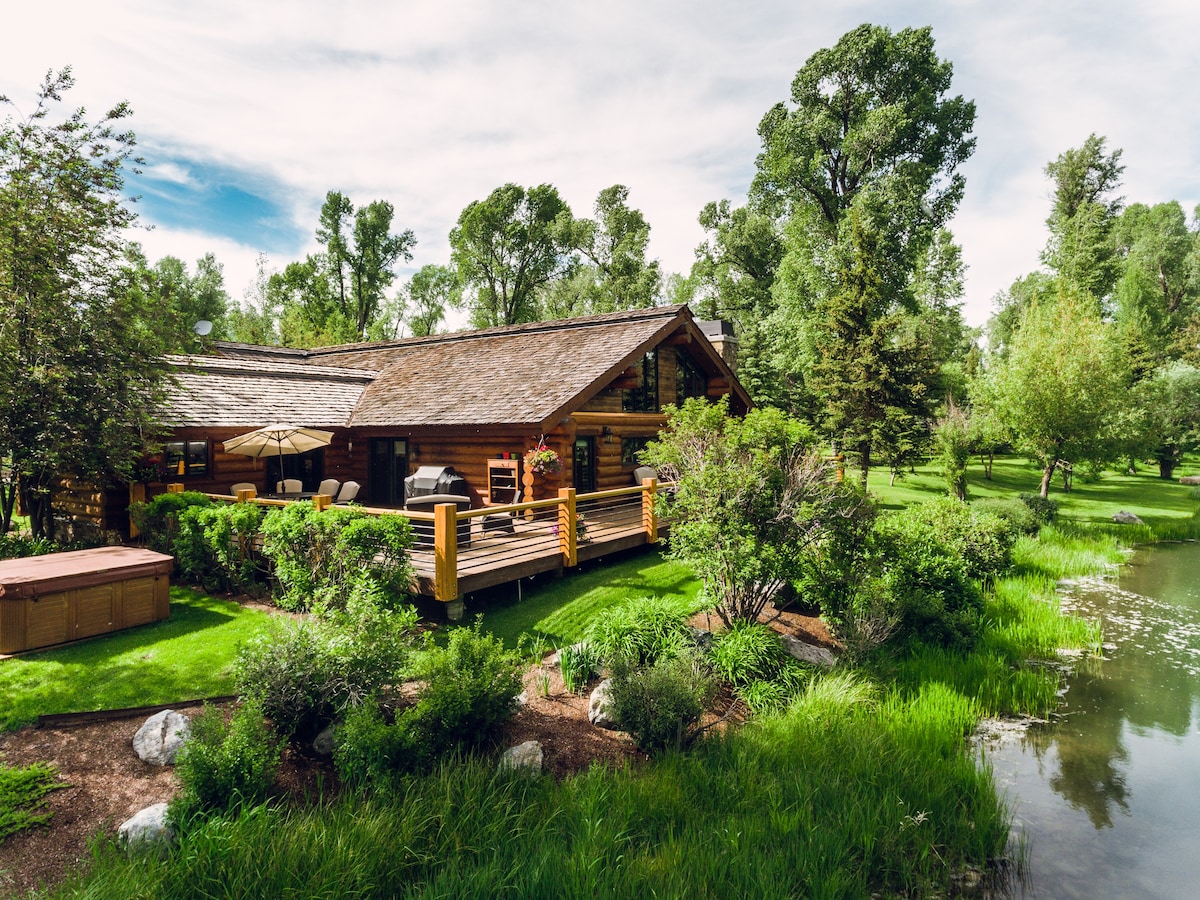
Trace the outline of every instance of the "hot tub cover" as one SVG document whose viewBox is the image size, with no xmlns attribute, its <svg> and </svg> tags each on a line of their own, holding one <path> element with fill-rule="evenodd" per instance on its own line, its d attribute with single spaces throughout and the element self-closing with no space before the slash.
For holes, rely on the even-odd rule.
<svg viewBox="0 0 1200 900">
<path fill-rule="evenodd" d="M 32 557 L 0 561 L 0 600 L 30 598 L 49 593 L 89 587 L 114 581 L 156 575 L 169 575 L 173 567 L 173 557 L 145 549 L 122 547 L 104 547 L 94 549 L 56 553 Z"/>
</svg>

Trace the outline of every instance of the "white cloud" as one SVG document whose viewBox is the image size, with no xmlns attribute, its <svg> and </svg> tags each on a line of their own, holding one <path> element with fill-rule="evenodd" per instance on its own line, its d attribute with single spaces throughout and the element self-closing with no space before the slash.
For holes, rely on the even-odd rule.
<svg viewBox="0 0 1200 900">
<path fill-rule="evenodd" d="M 1200 59 L 1190 42 L 1200 30 L 1200 8 L 1190 2 L 959 2 L 755 3 L 676 2 L 595 4 L 460 2 L 256 3 L 119 0 L 112 4 L 73 2 L 49 29 L 40 10 L 24 5 L 5 18 L 12 40 L 0 62 L 3 92 L 28 97 L 44 70 L 72 62 L 80 85 L 67 99 L 96 111 L 121 98 L 130 100 L 144 146 L 218 168 L 259 172 L 283 194 L 270 198 L 310 242 L 324 191 L 336 187 L 360 202 L 383 198 L 395 204 L 397 223 L 418 236 L 414 266 L 448 259 L 447 233 L 464 206 L 507 181 L 555 184 L 577 214 L 587 214 L 599 189 L 621 181 L 653 226 L 652 250 L 669 270 L 687 270 L 702 235 L 695 217 L 709 199 L 744 199 L 758 146 L 756 124 L 772 103 L 787 98 L 793 75 L 809 56 L 864 20 L 900 27 L 930 23 L 941 54 L 955 63 L 955 90 L 978 102 L 978 149 L 966 168 L 968 192 L 954 226 L 968 263 L 968 318 L 982 322 L 993 294 L 1036 265 L 1047 205 L 1044 163 L 1095 131 L 1126 151 L 1126 195 L 1132 200 L 1181 199 L 1190 210 L 1200 198 L 1200 111 L 1187 97 L 1200 78 Z M 233 271 L 252 273 L 256 248 L 221 240 L 217 221 L 212 235 L 161 229 L 154 245 L 189 260 L 210 249 Z M 148 157 L 148 174 L 185 175 Z"/>
</svg>

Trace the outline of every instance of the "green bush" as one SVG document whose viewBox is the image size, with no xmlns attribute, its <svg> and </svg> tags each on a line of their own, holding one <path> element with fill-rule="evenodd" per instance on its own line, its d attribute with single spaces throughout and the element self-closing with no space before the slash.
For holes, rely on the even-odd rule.
<svg viewBox="0 0 1200 900">
<path fill-rule="evenodd" d="M 191 507 L 203 507 L 212 506 L 214 501 L 199 492 L 162 493 L 149 501 L 130 504 L 129 510 L 132 521 L 143 535 L 149 548 L 158 552 L 175 555 L 180 516 L 183 511 Z"/>
<path fill-rule="evenodd" d="M 320 512 L 307 503 L 294 503 L 270 512 L 262 522 L 263 554 L 271 561 L 278 586 L 278 603 L 286 609 L 297 610 L 313 609 L 317 611 L 342 607 L 355 587 L 369 581 L 382 588 L 394 607 L 410 597 L 413 570 L 407 553 L 412 544 L 412 530 L 407 518 L 397 515 L 370 515 L 358 509 L 335 507 Z"/>
<path fill-rule="evenodd" d="M 631 660 L 635 665 L 645 665 L 662 658 L 678 655 L 690 646 L 686 622 L 689 609 L 678 601 L 663 597 L 644 597 L 609 608 L 598 615 L 589 629 L 586 640 L 602 658 L 610 662 L 620 658 Z"/>
<path fill-rule="evenodd" d="M 351 783 L 390 778 L 396 774 L 427 771 L 444 755 L 477 745 L 515 712 L 522 683 L 523 664 L 517 654 L 505 650 L 501 641 L 481 631 L 478 621 L 474 627 L 453 630 L 445 648 L 429 646 L 412 667 L 411 674 L 425 683 L 414 706 L 398 711 L 392 725 L 387 723 L 377 704 L 365 704 L 349 713 L 335 735 L 335 763 L 342 778 Z"/>
<path fill-rule="evenodd" d="M 966 578 L 988 581 L 1011 566 L 1011 551 L 1018 535 L 1004 519 L 985 510 L 978 510 L 963 502 L 947 497 L 914 505 L 881 520 L 881 529 L 895 533 L 909 532 L 914 540 L 931 542 L 949 554 L 961 558 Z"/>
<path fill-rule="evenodd" d="M 20 537 L 9 534 L 0 534 L 0 559 L 26 558 L 59 552 L 64 548 L 54 541 L 44 538 Z"/>
<path fill-rule="evenodd" d="M 170 818 L 177 823 L 185 823 L 193 817 L 235 810 L 242 804 L 253 805 L 264 799 L 272 785 L 281 760 L 282 744 L 265 722 L 262 707 L 250 701 L 237 709 L 227 725 L 221 708 L 206 706 L 203 712 L 192 720 L 190 735 L 177 757 L 176 770 L 181 786 L 180 794 L 170 805 Z"/>
<path fill-rule="evenodd" d="M 47 823 L 53 814 L 46 809 L 45 797 L 49 792 L 69 786 L 64 782 L 60 781 L 55 767 L 43 762 L 39 762 L 25 767 L 11 767 L 0 765 L 0 842 L 12 834 L 33 826 Z"/>
<path fill-rule="evenodd" d="M 784 661 L 788 658 L 778 634 L 766 626 L 758 623 L 737 622 L 729 629 L 715 636 L 710 656 L 710 661 L 716 673 L 725 681 L 737 687 L 756 680 L 767 679 L 783 667 Z"/>
<path fill-rule="evenodd" d="M 638 747 L 648 753 L 656 753 L 669 749 L 683 749 L 694 736 L 694 729 L 713 693 L 713 682 L 704 664 L 694 652 L 684 652 L 675 656 L 661 658 L 651 666 L 634 668 L 627 660 L 619 660 L 613 664 L 612 697 L 613 716 L 623 729 L 630 733 Z"/>
<path fill-rule="evenodd" d="M 385 686 L 397 683 L 409 656 L 417 616 L 413 609 L 391 610 L 380 607 L 370 591 L 358 591 L 350 600 L 346 611 L 333 613 L 327 618 L 277 624 L 271 632 L 250 643 L 240 652 L 235 668 L 235 682 L 242 697 L 257 702 L 283 735 L 308 738 L 352 707 L 377 700 Z"/>
<path fill-rule="evenodd" d="M 991 497 L 976 500 L 971 503 L 971 508 L 977 512 L 990 514 L 1002 519 L 1015 534 L 1036 534 L 1041 524 L 1029 505 L 1016 498 Z"/>
<path fill-rule="evenodd" d="M 255 504 L 240 503 L 189 507 L 180 512 L 178 518 L 178 533 L 175 544 L 179 567 L 184 576 L 194 579 L 208 591 L 229 591 L 256 594 L 261 589 L 265 570 L 260 554 L 255 548 L 256 540 L 263 518 L 263 509 Z"/>
<path fill-rule="evenodd" d="M 1052 498 L 1043 497 L 1039 494 L 1021 492 L 1019 496 L 1020 501 L 1030 508 L 1039 524 L 1044 525 L 1052 524 L 1056 518 L 1058 511 L 1058 501 Z"/>
</svg>

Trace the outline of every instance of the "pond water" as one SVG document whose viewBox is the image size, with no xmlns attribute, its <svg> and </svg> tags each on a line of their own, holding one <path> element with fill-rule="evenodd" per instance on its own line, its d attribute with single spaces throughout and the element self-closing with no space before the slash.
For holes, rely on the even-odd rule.
<svg viewBox="0 0 1200 900">
<path fill-rule="evenodd" d="M 1012 890 L 1014 896 L 1050 898 L 1184 898 L 1200 896 L 1200 543 L 1165 545 L 1138 552 L 1120 572 L 1117 585 L 1083 585 L 1072 590 L 1064 607 L 1104 622 L 1105 659 L 1085 661 L 1068 679 L 1061 709 L 1051 725 L 1032 728 L 1022 739 L 984 750 L 1015 813 L 1014 832 L 1028 847 L 1029 876 Z"/>
</svg>

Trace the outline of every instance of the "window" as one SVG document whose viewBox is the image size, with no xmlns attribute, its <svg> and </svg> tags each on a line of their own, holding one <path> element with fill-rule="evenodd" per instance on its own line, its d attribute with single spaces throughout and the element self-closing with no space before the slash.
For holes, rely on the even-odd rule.
<svg viewBox="0 0 1200 900">
<path fill-rule="evenodd" d="M 638 387 L 622 390 L 622 412 L 659 412 L 658 387 L 658 373 L 657 360 L 653 350 L 645 355 L 639 366 L 635 366 L 638 376 Z"/>
<path fill-rule="evenodd" d="M 676 403 L 681 406 L 685 399 L 696 397 L 707 398 L 707 382 L 704 375 L 689 356 L 681 351 L 677 351 L 676 388 Z"/>
<path fill-rule="evenodd" d="M 168 478 L 183 476 L 206 476 L 209 470 L 208 441 L 175 441 L 166 443 L 164 447 L 164 458 Z"/>
<path fill-rule="evenodd" d="M 646 446 L 651 439 L 648 437 L 633 437 L 631 438 L 622 438 L 621 445 L 621 464 L 624 466 L 637 466 L 641 464 L 637 456 Z"/>
</svg>

